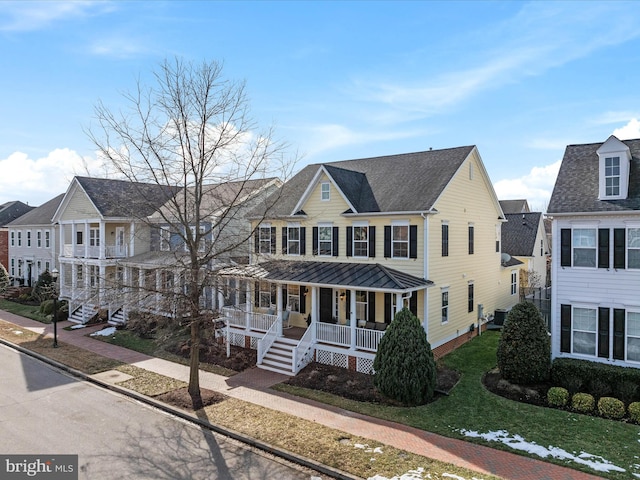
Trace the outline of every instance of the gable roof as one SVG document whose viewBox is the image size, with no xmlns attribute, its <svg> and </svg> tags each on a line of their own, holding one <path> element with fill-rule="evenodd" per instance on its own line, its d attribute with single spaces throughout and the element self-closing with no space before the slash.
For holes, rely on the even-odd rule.
<svg viewBox="0 0 640 480">
<path fill-rule="evenodd" d="M 526 199 L 514 199 L 510 200 L 500 200 L 499 202 L 502 209 L 505 214 L 512 213 L 519 213 L 530 212 L 528 203 Z"/>
<path fill-rule="evenodd" d="M 76 176 L 75 180 L 88 196 L 100 214 L 104 217 L 141 217 L 150 215 L 166 202 L 172 196 L 180 189 L 175 187 L 153 184 L 131 182 L 127 180 L 119 180 Z"/>
<path fill-rule="evenodd" d="M 628 195 L 626 199 L 614 200 L 599 200 L 599 158 L 597 151 L 604 143 L 599 143 L 572 145 L 567 146 L 547 210 L 548 214 L 590 213 L 607 212 L 611 213 L 616 212 L 622 213 L 640 210 L 640 139 L 622 141 L 630 150 L 632 156 L 630 163 Z"/>
<path fill-rule="evenodd" d="M 35 208 L 28 205 L 20 201 L 11 201 L 0 205 L 0 227 L 4 226 L 6 225 Z"/>
<path fill-rule="evenodd" d="M 17 226 L 44 225 L 51 225 L 53 217 L 64 197 L 64 194 L 60 194 L 39 207 L 35 208 L 21 216 L 6 226 L 12 227 Z"/>
<path fill-rule="evenodd" d="M 475 145 L 446 149 L 325 163 L 308 165 L 284 184 L 280 199 L 268 214 L 275 216 L 294 216 L 296 208 L 316 177 L 319 169 L 324 168 L 330 178 L 345 196 L 348 203 L 356 209 L 356 213 L 395 212 L 422 212 L 430 210 L 461 165 L 475 148 Z"/>
<path fill-rule="evenodd" d="M 512 256 L 517 256 L 526 257 L 533 256 L 536 246 L 536 239 L 542 214 L 539 212 L 529 212 L 527 213 L 516 213 L 504 214 L 507 222 L 502 224 L 501 231 L 501 236 L 502 252 L 507 253 Z"/>
</svg>

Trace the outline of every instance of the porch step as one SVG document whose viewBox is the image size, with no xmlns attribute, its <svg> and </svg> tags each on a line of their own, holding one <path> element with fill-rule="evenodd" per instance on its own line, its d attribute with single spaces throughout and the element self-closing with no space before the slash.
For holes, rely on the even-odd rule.
<svg viewBox="0 0 640 480">
<path fill-rule="evenodd" d="M 121 308 L 120 308 L 112 315 L 108 321 L 108 324 L 115 326 L 122 325 L 124 325 L 126 322 L 123 309 Z"/>
<path fill-rule="evenodd" d="M 69 315 L 68 320 L 75 323 L 82 324 L 88 323 L 91 320 L 96 316 L 99 310 L 97 306 L 89 305 L 82 305 L 75 310 Z"/>
<path fill-rule="evenodd" d="M 264 356 L 262 363 L 257 367 L 291 376 L 295 375 L 292 371 L 293 355 L 292 353 L 297 344 L 296 340 L 280 337 L 274 343 Z"/>
</svg>

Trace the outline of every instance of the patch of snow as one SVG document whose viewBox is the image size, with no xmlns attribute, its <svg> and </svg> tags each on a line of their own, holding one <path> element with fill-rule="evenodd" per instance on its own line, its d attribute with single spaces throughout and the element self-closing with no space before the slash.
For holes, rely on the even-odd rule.
<svg viewBox="0 0 640 480">
<path fill-rule="evenodd" d="M 464 478 L 454 474 L 445 473 L 444 472 L 442 476 L 448 478 L 452 478 L 456 480 L 465 480 Z"/>
<path fill-rule="evenodd" d="M 18 330 L 15 330 L 11 332 L 16 335 L 21 335 L 25 333 L 23 332 Z"/>
<path fill-rule="evenodd" d="M 69 328 L 73 330 L 77 329 L 86 328 L 86 325 L 84 324 L 77 324 L 72 326 Z"/>
<path fill-rule="evenodd" d="M 426 480 L 432 478 L 430 474 L 426 472 L 423 467 L 419 467 L 409 471 L 399 476 L 395 476 L 390 478 L 380 475 L 376 475 L 367 479 L 368 480 Z M 443 473 L 442 476 L 444 478 L 450 478 L 456 480 L 466 480 L 465 478 L 454 474 L 447 473 Z M 473 476 L 471 480 L 481 480 Z"/>
<path fill-rule="evenodd" d="M 365 450 L 365 452 L 370 453 L 375 453 L 382 454 L 383 452 L 381 447 L 377 447 L 373 448 L 370 447 L 366 444 L 356 444 L 358 443 L 354 444 L 354 448 L 357 448 Z"/>
<path fill-rule="evenodd" d="M 501 443 L 517 450 L 524 451 L 545 458 L 550 456 L 554 458 L 568 460 L 587 466 L 597 471 L 604 472 L 616 471 L 621 472 L 625 472 L 626 470 L 613 464 L 602 457 L 582 452 L 577 456 L 557 447 L 550 446 L 546 448 L 533 442 L 528 442 L 522 437 L 518 435 L 510 435 L 507 431 L 501 430 L 493 432 L 481 433 L 463 429 L 459 431 L 466 437 L 481 438 L 487 441 L 493 441 Z"/>
<path fill-rule="evenodd" d="M 108 327 L 99 331 L 93 332 L 95 333 L 90 334 L 90 336 L 110 336 L 114 335 L 116 331 L 116 327 Z"/>
</svg>

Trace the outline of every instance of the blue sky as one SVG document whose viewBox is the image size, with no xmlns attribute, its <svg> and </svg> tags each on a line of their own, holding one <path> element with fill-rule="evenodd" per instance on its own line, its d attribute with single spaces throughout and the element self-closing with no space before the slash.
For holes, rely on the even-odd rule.
<svg viewBox="0 0 640 480">
<path fill-rule="evenodd" d="M 500 199 L 527 198 L 534 209 L 545 209 L 566 144 L 601 142 L 613 133 L 622 138 L 640 138 L 640 100 L 637 83 L 640 73 L 640 9 L 637 2 L 602 2 L 412 1 L 248 2 L 0 1 L 0 203 L 17 199 L 36 206 L 65 191 L 73 174 L 101 174 L 96 168 L 96 154 L 84 131 L 91 124 L 94 107 L 99 100 L 114 111 L 124 104 L 122 92 L 135 89 L 136 82 L 151 83 L 151 72 L 166 58 L 180 57 L 190 61 L 215 60 L 223 62 L 226 77 L 246 81 L 253 116 L 261 126 L 276 125 L 278 135 L 303 155 L 297 169 L 306 164 L 476 144 Z"/>
</svg>

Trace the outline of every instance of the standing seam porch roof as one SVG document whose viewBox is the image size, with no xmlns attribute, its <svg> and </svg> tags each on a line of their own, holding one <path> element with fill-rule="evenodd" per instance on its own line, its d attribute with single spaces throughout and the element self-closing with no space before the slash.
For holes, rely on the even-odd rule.
<svg viewBox="0 0 640 480">
<path fill-rule="evenodd" d="M 221 276 L 238 276 L 284 283 L 292 283 L 347 287 L 357 288 L 365 290 L 385 290 L 408 291 L 418 290 L 433 286 L 433 282 L 377 264 L 361 264 L 337 262 L 291 261 L 270 261 L 256 265 L 237 267 L 228 267 L 220 271 Z"/>
</svg>

